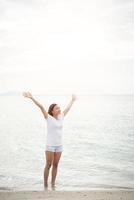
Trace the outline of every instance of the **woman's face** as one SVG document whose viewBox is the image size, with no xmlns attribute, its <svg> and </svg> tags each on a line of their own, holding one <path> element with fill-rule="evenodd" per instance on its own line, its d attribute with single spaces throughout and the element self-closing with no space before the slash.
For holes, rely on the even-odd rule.
<svg viewBox="0 0 134 200">
<path fill-rule="evenodd" d="M 61 113 L 61 110 L 59 106 L 57 105 L 55 105 L 52 112 L 54 114 L 52 115 L 57 115 Z"/>
</svg>

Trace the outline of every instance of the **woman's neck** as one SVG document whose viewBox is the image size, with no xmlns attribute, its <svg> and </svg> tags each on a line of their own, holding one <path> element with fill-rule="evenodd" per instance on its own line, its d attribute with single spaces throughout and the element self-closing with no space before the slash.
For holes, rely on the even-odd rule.
<svg viewBox="0 0 134 200">
<path fill-rule="evenodd" d="M 60 114 L 56 115 L 54 115 L 52 116 L 56 119 L 58 119 L 58 115 Z"/>
</svg>

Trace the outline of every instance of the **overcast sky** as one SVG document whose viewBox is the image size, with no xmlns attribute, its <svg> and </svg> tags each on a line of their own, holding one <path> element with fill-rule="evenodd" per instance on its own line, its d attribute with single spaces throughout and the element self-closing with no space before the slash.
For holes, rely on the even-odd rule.
<svg viewBox="0 0 134 200">
<path fill-rule="evenodd" d="M 0 0 L 0 92 L 13 91 L 21 91 L 28 90 L 32 92 L 48 94 L 64 94 L 68 93 L 85 94 L 127 94 L 134 93 L 134 5 L 134 0 L 56 0 Z"/>
</svg>

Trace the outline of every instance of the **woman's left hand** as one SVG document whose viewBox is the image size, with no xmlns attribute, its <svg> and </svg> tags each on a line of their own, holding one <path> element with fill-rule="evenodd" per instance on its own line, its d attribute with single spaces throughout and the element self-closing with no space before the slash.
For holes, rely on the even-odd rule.
<svg viewBox="0 0 134 200">
<path fill-rule="evenodd" d="M 76 95 L 72 94 L 72 101 L 75 101 L 77 99 Z"/>
</svg>

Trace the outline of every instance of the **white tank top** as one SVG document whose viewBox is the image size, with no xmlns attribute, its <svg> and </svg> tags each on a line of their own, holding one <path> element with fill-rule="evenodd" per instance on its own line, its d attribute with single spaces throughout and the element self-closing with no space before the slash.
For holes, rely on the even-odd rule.
<svg viewBox="0 0 134 200">
<path fill-rule="evenodd" d="M 47 134 L 46 145 L 53 146 L 57 146 L 62 145 L 63 124 L 64 115 L 63 111 L 60 115 L 59 113 L 58 119 L 55 118 L 49 114 L 48 115 L 47 120 L 46 118 L 47 124 Z"/>
</svg>

